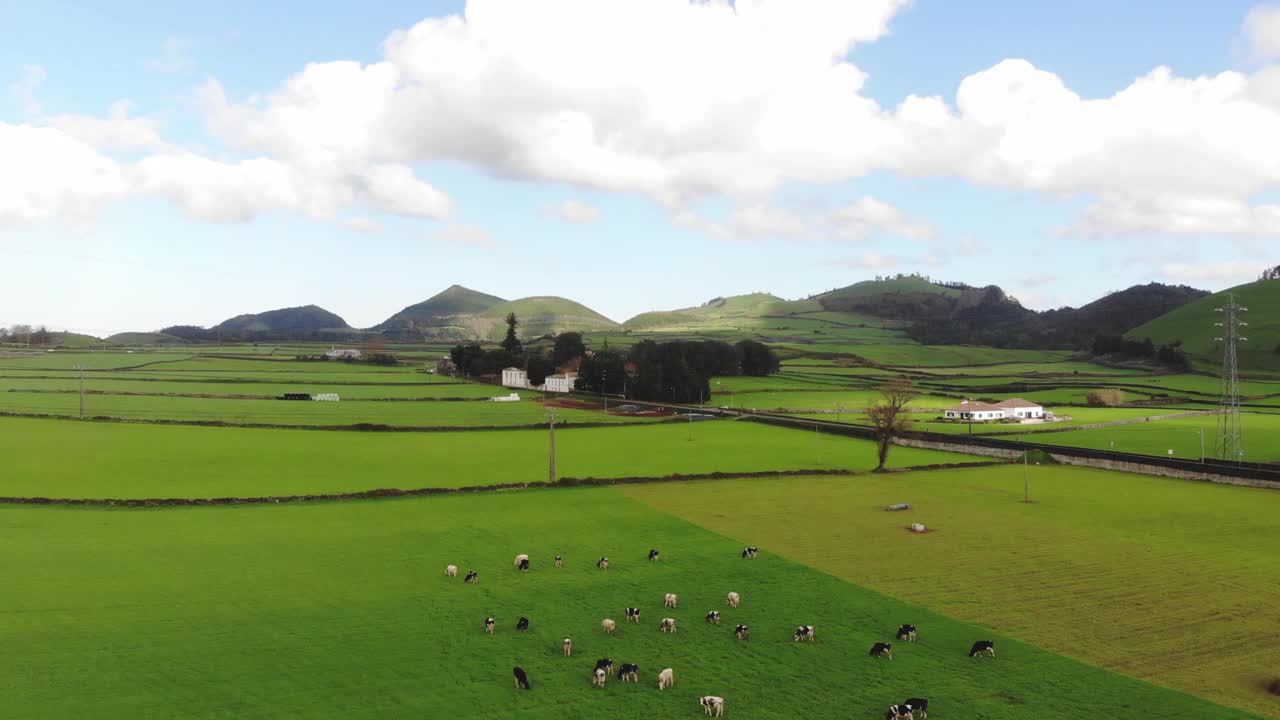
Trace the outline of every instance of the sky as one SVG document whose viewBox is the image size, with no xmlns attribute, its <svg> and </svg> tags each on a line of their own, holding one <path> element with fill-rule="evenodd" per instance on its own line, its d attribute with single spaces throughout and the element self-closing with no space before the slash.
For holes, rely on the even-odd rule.
<svg viewBox="0 0 1280 720">
<path fill-rule="evenodd" d="M 794 299 L 890 273 L 921 273 L 940 280 L 999 285 L 1030 308 L 1079 305 L 1134 284 L 1159 281 L 1216 290 L 1249 281 L 1280 260 L 1280 5 L 1229 0 L 1031 2 L 904 0 L 472 0 L 468 2 L 274 3 L 0 2 L 0 323 L 28 323 L 98 335 L 184 324 L 211 325 L 238 314 L 315 303 L 364 328 L 455 283 L 507 298 L 541 295 L 569 296 L 620 322 L 643 311 L 694 306 L 714 297 L 762 291 Z"/>
</svg>

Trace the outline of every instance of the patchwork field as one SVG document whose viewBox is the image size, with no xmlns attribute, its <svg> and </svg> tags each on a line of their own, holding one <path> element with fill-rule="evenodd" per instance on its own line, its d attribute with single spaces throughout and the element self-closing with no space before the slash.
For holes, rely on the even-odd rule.
<svg viewBox="0 0 1280 720">
<path fill-rule="evenodd" d="M 702 717 L 695 698 L 708 693 L 726 697 L 727 716 L 757 718 L 832 717 L 881 718 L 887 705 L 913 695 L 929 697 L 932 718 L 1041 719 L 1110 717 L 1123 708 L 1185 720 L 1233 720 L 1246 714 L 1086 665 L 873 592 L 768 552 L 755 562 L 738 558 L 739 542 L 665 515 L 607 488 L 534 491 L 360 503 L 139 511 L 0 507 L 6 538 L 0 549 L 8 580 L 0 586 L 0 630 L 11 648 L 0 657 L 0 675 L 6 678 L 5 717 L 184 718 L 344 717 L 595 718 Z M 641 683 L 594 688 L 588 682 L 596 657 L 640 664 Z M 904 621 L 920 626 L 920 642 L 895 645 L 894 661 L 876 662 L 865 651 Z M 630 606 L 642 607 L 642 622 L 605 637 L 598 623 Z M 998 660 L 971 660 L 964 653 L 978 637 L 997 641 Z M 449 562 L 480 571 L 479 586 L 441 576 Z M 793 643 L 791 631 L 800 622 L 817 626 L 817 643 Z M 525 667 L 534 685 L 528 693 L 512 688 L 511 667 Z M 653 683 L 660 667 L 674 668 L 676 688 L 659 692 Z M 535 564 L 528 575 L 513 571 L 510 559 L 519 552 L 531 553 Z M 656 621 L 667 614 L 680 621 L 677 635 L 660 634 Z M 660 602 L 666 591 L 680 594 L 680 609 L 666 612 Z M 731 633 L 738 621 L 751 625 L 751 641 L 739 642 Z M 729 589 L 743 594 L 741 610 L 722 605 Z M 719 627 L 700 620 L 712 607 L 725 613 Z M 894 547 L 892 530 L 863 545 Z M 562 657 L 561 638 L 573 637 L 576 654 Z M 644 562 L 649 546 L 662 549 L 662 563 Z M 494 637 L 481 630 L 487 615 L 499 622 Z M 613 561 L 607 573 L 592 567 L 601 554 Z M 519 616 L 531 619 L 528 634 L 513 631 Z M 762 537 L 777 533 L 777 519 L 760 528 Z M 549 561 L 558 552 L 568 561 L 557 571 Z"/>
<path fill-rule="evenodd" d="M 1280 717 L 1280 703 L 1265 688 L 1277 675 L 1280 633 L 1271 616 L 1280 602 L 1280 528 L 1274 521 L 1280 502 L 1276 492 L 1054 466 L 1031 467 L 1029 505 L 1023 503 L 1023 468 L 1010 466 L 848 478 L 774 479 L 630 486 L 622 493 L 744 542 L 751 542 L 837 577 L 1098 665 L 1270 717 Z M 937 531 L 920 536 L 902 530 L 909 522 L 921 522 Z M 904 501 L 914 505 L 910 512 L 888 513 L 884 507 Z M 798 522 L 782 508 L 803 509 L 804 522 Z M 1164 716 L 1165 707 L 1145 709 Z"/>
</svg>

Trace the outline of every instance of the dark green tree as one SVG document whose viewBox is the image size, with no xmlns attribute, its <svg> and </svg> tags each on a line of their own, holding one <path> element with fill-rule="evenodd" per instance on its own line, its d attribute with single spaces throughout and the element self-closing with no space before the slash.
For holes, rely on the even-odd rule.
<svg viewBox="0 0 1280 720">
<path fill-rule="evenodd" d="M 522 344 L 518 338 L 516 329 L 519 323 L 515 313 L 510 313 L 505 317 L 505 322 L 507 326 L 506 334 L 503 340 L 500 344 L 503 349 L 512 354 L 518 354 L 522 352 L 523 348 Z"/>
<path fill-rule="evenodd" d="M 525 358 L 525 368 L 529 382 L 533 385 L 543 385 L 547 376 L 555 372 L 556 367 L 552 362 L 544 353 L 538 352 L 531 352 Z"/>
<path fill-rule="evenodd" d="M 556 368 L 563 367 L 574 359 L 585 355 L 586 349 L 580 333 L 576 332 L 564 332 L 555 337 L 552 360 Z"/>
</svg>

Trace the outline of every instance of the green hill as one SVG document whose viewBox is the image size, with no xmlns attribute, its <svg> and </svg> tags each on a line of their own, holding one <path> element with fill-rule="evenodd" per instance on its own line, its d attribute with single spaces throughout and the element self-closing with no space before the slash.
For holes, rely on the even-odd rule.
<svg viewBox="0 0 1280 720">
<path fill-rule="evenodd" d="M 501 339 L 505 331 L 505 318 L 510 313 L 515 313 L 520 322 L 519 331 L 521 337 L 532 338 L 568 331 L 603 331 L 620 329 L 618 323 L 575 301 L 555 296 L 532 296 L 495 305 L 470 319 L 469 326 L 478 337 L 494 340 Z"/>
<path fill-rule="evenodd" d="M 618 329 L 618 324 L 581 304 L 561 297 L 545 296 L 529 297 L 512 301 L 454 285 L 425 301 L 405 308 L 372 329 L 394 339 L 440 341 L 496 340 L 504 335 L 506 314 L 514 312 L 520 321 L 519 332 L 522 337 L 529 338 L 566 331 L 593 331 Z"/>
<path fill-rule="evenodd" d="M 123 332 L 107 337 L 105 341 L 113 345 L 128 346 L 179 345 L 188 342 L 182 338 L 163 333 L 135 332 Z"/>
<path fill-rule="evenodd" d="M 1248 341 L 1240 344 L 1239 361 L 1241 369 L 1280 371 L 1280 355 L 1276 352 L 1280 344 L 1280 280 L 1261 280 L 1216 293 L 1161 316 L 1130 331 L 1125 335 L 1134 339 L 1150 338 L 1155 345 L 1172 343 L 1181 340 L 1185 353 L 1201 361 L 1218 362 L 1221 357 L 1220 344 L 1214 339 L 1221 336 L 1221 329 L 1214 324 L 1221 322 L 1222 314 L 1216 310 L 1226 304 L 1226 293 L 1233 293 L 1238 304 L 1249 309 L 1240 316 L 1249 325 L 1240 329 Z"/>
<path fill-rule="evenodd" d="M 631 330 L 643 331 L 678 330 L 696 328 L 732 326 L 738 320 L 821 311 L 821 306 L 813 301 L 788 301 L 768 293 L 754 293 L 745 295 L 715 298 L 699 306 L 669 311 L 656 311 L 643 313 L 625 321 L 624 326 Z"/>
<path fill-rule="evenodd" d="M 55 332 L 51 334 L 50 342 L 47 344 L 52 347 L 72 349 L 86 348 L 94 346 L 100 347 L 105 344 L 103 340 L 93 336 L 83 334 L 68 332 Z"/>
<path fill-rule="evenodd" d="M 426 300 L 402 309 L 372 329 L 392 338 L 443 340 L 463 340 L 476 338 L 467 327 L 466 319 L 507 301 L 502 298 L 472 290 L 455 284 Z"/>
<path fill-rule="evenodd" d="M 227 319 L 214 328 L 239 333 L 252 333 L 292 331 L 339 330 L 350 330 L 350 326 L 339 316 L 315 305 L 278 309 L 255 314 L 246 314 Z"/>
</svg>

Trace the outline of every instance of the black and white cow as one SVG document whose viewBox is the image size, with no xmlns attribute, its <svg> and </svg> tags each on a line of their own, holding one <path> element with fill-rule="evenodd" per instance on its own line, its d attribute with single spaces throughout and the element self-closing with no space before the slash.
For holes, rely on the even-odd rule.
<svg viewBox="0 0 1280 720">
<path fill-rule="evenodd" d="M 517 689 L 523 689 L 527 690 L 531 689 L 531 684 L 525 671 L 517 666 L 513 668 L 513 673 L 515 681 L 515 685 Z"/>
<path fill-rule="evenodd" d="M 605 670 L 597 668 L 593 673 L 592 682 L 594 686 L 604 688 L 607 680 L 607 674 Z"/>
<path fill-rule="evenodd" d="M 639 608 L 630 607 L 625 609 L 626 617 L 626 621 L 640 623 L 640 614 L 641 612 Z"/>
<path fill-rule="evenodd" d="M 743 549 L 742 554 L 742 558 L 749 558 L 753 559 L 757 557 L 758 552 L 758 548 L 753 546 L 748 546 Z"/>
<path fill-rule="evenodd" d="M 660 553 L 658 549 L 651 549 L 648 554 L 648 561 L 660 561 Z"/>
<path fill-rule="evenodd" d="M 556 555 L 554 561 L 554 566 L 557 568 L 561 568 L 563 564 L 562 555 Z"/>
<path fill-rule="evenodd" d="M 913 720 L 913 714 L 911 708 L 903 704 L 894 704 L 889 707 L 885 715 L 885 720 Z"/>
<path fill-rule="evenodd" d="M 873 645 L 868 654 L 872 657 L 879 659 L 879 658 L 886 657 L 890 660 L 892 660 L 891 644 L 882 642 L 876 642 Z"/>
<path fill-rule="evenodd" d="M 478 574 L 475 570 L 470 570 L 464 578 L 464 583 L 474 583 L 478 584 Z"/>
<path fill-rule="evenodd" d="M 902 704 L 908 707 L 914 720 L 927 720 L 928 699 L 920 698 L 909 698 Z"/>
<path fill-rule="evenodd" d="M 617 677 L 621 682 L 638 682 L 638 664 L 624 663 L 620 667 Z"/>
<path fill-rule="evenodd" d="M 597 567 L 603 570 L 607 570 L 609 563 L 608 557 L 601 557 L 597 562 Z"/>
<path fill-rule="evenodd" d="M 993 658 L 996 657 L 994 642 L 989 640 L 981 640 L 974 642 L 968 654 L 971 658 L 983 655 L 988 655 Z"/>
<path fill-rule="evenodd" d="M 527 617 L 520 617 L 516 625 L 516 631 L 527 631 L 529 628 L 529 621 Z"/>
<path fill-rule="evenodd" d="M 719 624 L 720 620 L 720 613 L 714 610 L 707 613 L 705 617 L 705 621 L 710 624 Z"/>
<path fill-rule="evenodd" d="M 495 631 L 495 619 L 491 617 L 487 617 L 484 623 L 484 628 L 487 634 L 493 635 Z"/>
<path fill-rule="evenodd" d="M 735 636 L 740 640 L 749 640 L 749 627 L 746 625 L 740 624 L 735 627 Z"/>
<path fill-rule="evenodd" d="M 660 630 L 664 633 L 677 633 L 677 623 L 676 619 L 667 617 L 669 618 L 663 618 L 660 623 Z"/>
<path fill-rule="evenodd" d="M 518 565 L 518 569 L 523 572 L 527 572 L 529 569 L 529 564 L 530 562 L 528 558 L 523 558 Z"/>
<path fill-rule="evenodd" d="M 912 624 L 902 624 L 897 631 L 896 640 L 902 641 L 915 642 L 916 638 L 916 627 Z"/>
<path fill-rule="evenodd" d="M 611 658 L 600 658 L 595 665 L 595 670 L 603 670 L 607 672 L 611 672 L 614 664 Z"/>
<path fill-rule="evenodd" d="M 703 707 L 705 716 L 723 717 L 724 712 L 724 699 L 717 696 L 704 696 L 699 699 L 699 704 Z"/>
<path fill-rule="evenodd" d="M 815 638 L 815 630 L 814 626 L 808 625 L 797 626 L 794 636 L 794 641 L 813 641 Z"/>
</svg>

